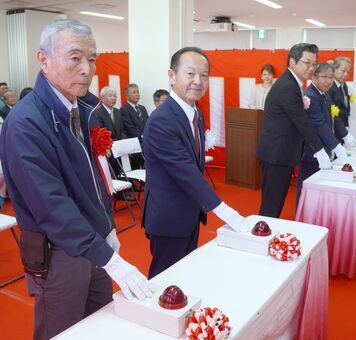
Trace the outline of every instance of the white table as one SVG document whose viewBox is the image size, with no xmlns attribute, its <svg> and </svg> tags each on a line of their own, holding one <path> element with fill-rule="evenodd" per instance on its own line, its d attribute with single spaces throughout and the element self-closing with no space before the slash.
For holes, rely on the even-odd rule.
<svg viewBox="0 0 356 340">
<path fill-rule="evenodd" d="M 253 340 L 260 339 L 293 339 L 298 332 L 299 339 L 306 339 L 313 334 L 314 338 L 326 339 L 326 323 L 328 284 L 327 251 L 326 247 L 327 229 L 291 221 L 279 220 L 265 217 L 265 221 L 282 232 L 290 231 L 300 239 L 302 244 L 302 256 L 293 262 L 280 262 L 268 256 L 261 256 L 217 246 L 215 239 L 201 247 L 156 277 L 151 281 L 164 287 L 173 284 L 180 286 L 187 294 L 202 297 L 202 306 L 219 307 L 230 319 L 232 330 L 231 339 Z M 77 339 L 143 339 L 148 340 L 171 339 L 169 337 L 120 318 L 114 315 L 114 305 L 110 304 L 62 333 L 55 338 L 64 340 Z"/>
<path fill-rule="evenodd" d="M 304 181 L 296 215 L 296 220 L 299 221 L 327 227 L 329 230 L 328 247 L 331 275 L 344 275 L 351 279 L 356 276 L 356 182 L 348 183 L 322 179 L 319 171 Z M 356 171 L 356 159 L 351 158 L 350 162 Z"/>
</svg>

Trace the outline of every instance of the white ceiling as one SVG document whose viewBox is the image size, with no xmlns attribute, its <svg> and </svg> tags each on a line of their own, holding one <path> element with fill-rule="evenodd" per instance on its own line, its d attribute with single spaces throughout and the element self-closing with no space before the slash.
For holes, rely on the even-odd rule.
<svg viewBox="0 0 356 340">
<path fill-rule="evenodd" d="M 234 20 L 255 26 L 257 28 L 267 28 L 296 26 L 309 27 L 316 27 L 304 21 L 307 18 L 312 18 L 322 22 L 330 27 L 351 26 L 356 27 L 356 0 L 323 0 L 274 0 L 284 7 L 278 10 L 267 7 L 253 0 L 194 0 L 195 13 L 194 17 L 195 21 L 195 27 L 199 30 L 207 28 L 212 18 L 219 15 L 229 16 Z M 124 21 L 114 21 L 120 24 L 127 24 L 128 9 L 127 0 L 92 0 L 84 1 L 62 0 L 0 0 L 0 9 L 7 10 L 21 8 L 29 8 L 50 11 L 57 11 L 79 20 L 84 17 L 78 13 L 81 11 L 90 11 L 116 15 L 125 17 Z M 109 19 L 94 19 L 98 21 L 113 21 Z"/>
</svg>

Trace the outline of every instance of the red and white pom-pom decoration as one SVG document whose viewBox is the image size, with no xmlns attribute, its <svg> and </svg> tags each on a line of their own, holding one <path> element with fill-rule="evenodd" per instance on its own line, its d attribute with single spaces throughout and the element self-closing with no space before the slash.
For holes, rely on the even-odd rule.
<svg viewBox="0 0 356 340">
<path fill-rule="evenodd" d="M 216 308 L 205 307 L 198 310 L 194 312 L 187 322 L 187 327 L 185 331 L 187 340 L 211 340 L 226 339 L 229 335 L 231 331 L 231 327 L 229 325 L 229 319 L 220 309 Z"/>
<path fill-rule="evenodd" d="M 278 260 L 283 261 L 288 261 L 296 258 L 302 254 L 300 250 L 301 246 L 300 240 L 295 236 L 290 233 L 283 233 L 275 235 L 271 242 L 269 246 L 269 254 L 274 257 Z"/>
</svg>

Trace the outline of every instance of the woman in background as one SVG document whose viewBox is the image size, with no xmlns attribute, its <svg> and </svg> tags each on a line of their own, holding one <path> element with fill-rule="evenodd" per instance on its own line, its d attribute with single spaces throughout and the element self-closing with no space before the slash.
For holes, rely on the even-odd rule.
<svg viewBox="0 0 356 340">
<path fill-rule="evenodd" d="M 256 84 L 252 87 L 248 105 L 249 109 L 264 109 L 265 100 L 268 93 L 273 84 L 274 80 L 274 70 L 272 64 L 265 64 L 261 70 L 261 78 L 264 82 L 261 84 Z"/>
</svg>

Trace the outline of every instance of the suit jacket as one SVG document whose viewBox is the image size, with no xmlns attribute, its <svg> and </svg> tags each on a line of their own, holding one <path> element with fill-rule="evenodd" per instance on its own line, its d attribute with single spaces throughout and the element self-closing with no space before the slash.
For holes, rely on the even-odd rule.
<svg viewBox="0 0 356 340">
<path fill-rule="evenodd" d="M 118 140 L 126 138 L 126 133 L 124 129 L 124 124 L 122 116 L 119 110 L 115 108 L 113 108 L 113 110 L 114 122 L 111 118 L 109 113 L 103 105 L 101 105 L 97 107 L 97 108 L 94 112 L 94 113 L 97 117 L 98 121 L 100 127 L 104 127 L 111 131 L 112 133 L 112 139 L 114 140 Z"/>
<path fill-rule="evenodd" d="M 335 134 L 339 141 L 342 141 L 342 138 L 346 136 L 347 130 L 342 127 L 348 127 L 349 123 L 348 119 L 350 114 L 350 105 L 348 93 L 347 86 L 346 87 L 345 92 L 347 96 L 347 105 L 345 105 L 343 95 L 338 87 L 334 81 L 332 86 L 328 92 L 331 100 L 331 104 L 336 105 L 340 111 L 338 116 L 334 120 L 334 126 L 336 127 Z"/>
<path fill-rule="evenodd" d="M 265 103 L 265 113 L 258 146 L 257 151 L 257 158 L 264 162 L 276 165 L 283 166 L 293 167 L 300 161 L 304 142 L 310 146 L 314 153 L 318 151 L 322 148 L 322 144 L 318 136 L 305 111 L 301 91 L 299 85 L 291 72 L 287 69 L 274 84 L 268 94 Z"/>
<path fill-rule="evenodd" d="M 310 106 L 307 111 L 307 113 L 313 125 L 316 130 L 318 135 L 322 142 L 324 148 L 329 155 L 331 155 L 331 150 L 333 150 L 337 145 L 339 143 L 333 132 L 333 121 L 330 109 L 331 105 L 330 96 L 326 93 L 324 98 L 320 93 L 316 87 L 311 83 L 306 90 L 305 95 L 309 97 L 311 101 Z M 307 162 L 313 163 L 317 163 L 317 161 L 313 156 L 314 153 L 308 145 L 305 145 L 303 152 L 302 161 Z"/>
<path fill-rule="evenodd" d="M 148 114 L 146 109 L 143 105 L 138 105 L 142 115 L 142 121 L 139 117 L 139 115 L 133 107 L 128 103 L 127 103 L 119 109 L 122 115 L 124 123 L 124 128 L 127 134 L 127 137 L 130 138 L 138 137 L 140 142 L 142 142 L 142 137 L 144 129 L 146 123 L 148 118 Z"/>
<path fill-rule="evenodd" d="M 200 111 L 199 128 L 201 144 L 200 157 L 195 154 L 194 139 L 189 121 L 184 111 L 173 98 L 169 97 L 166 101 L 154 110 L 147 122 L 144 132 L 144 144 L 146 175 L 144 210 L 142 224 L 148 234 L 169 237 L 187 237 L 191 235 L 199 220 L 206 224 L 206 213 L 219 205 L 221 200 L 203 177 L 205 163 L 204 148 L 205 142 L 203 130 L 205 125 Z"/>
<path fill-rule="evenodd" d="M 0 115 L 3 119 L 4 121 L 10 111 L 11 109 L 8 105 L 4 104 L 6 105 L 0 109 Z"/>
</svg>

